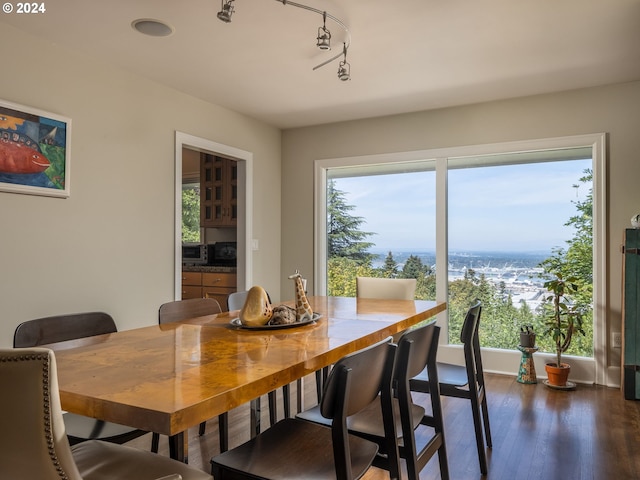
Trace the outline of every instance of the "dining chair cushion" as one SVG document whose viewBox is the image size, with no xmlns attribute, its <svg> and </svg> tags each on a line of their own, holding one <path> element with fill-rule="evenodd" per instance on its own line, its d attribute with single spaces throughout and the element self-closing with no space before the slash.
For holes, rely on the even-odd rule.
<svg viewBox="0 0 640 480">
<path fill-rule="evenodd" d="M 264 431 L 253 440 L 224 453 L 224 458 L 217 459 L 225 464 L 222 475 L 214 475 L 215 480 L 223 480 L 237 477 L 227 476 L 229 470 L 242 475 L 236 478 L 247 478 L 321 480 L 336 478 L 336 470 L 332 448 L 332 432 L 330 428 L 292 418 L 282 420 Z M 378 449 L 375 443 L 355 437 L 349 436 L 349 445 L 353 478 L 359 478 L 369 469 Z"/>
<path fill-rule="evenodd" d="M 93 440 L 78 444 L 72 447 L 73 457 L 78 468 L 82 475 L 82 480 L 109 480 L 131 478 L 142 480 L 154 480 L 164 476 L 169 472 L 185 480 L 211 480 L 211 476 L 205 472 L 164 456 L 131 447 Z"/>
</svg>

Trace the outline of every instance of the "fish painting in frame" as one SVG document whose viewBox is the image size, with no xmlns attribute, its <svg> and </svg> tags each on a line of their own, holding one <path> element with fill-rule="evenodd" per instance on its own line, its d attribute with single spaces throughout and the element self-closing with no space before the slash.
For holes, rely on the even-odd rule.
<svg viewBox="0 0 640 480">
<path fill-rule="evenodd" d="M 0 100 L 0 191 L 16 193 L 40 195 L 67 198 L 70 193 L 70 147 L 71 119 L 36 109 Z"/>
</svg>

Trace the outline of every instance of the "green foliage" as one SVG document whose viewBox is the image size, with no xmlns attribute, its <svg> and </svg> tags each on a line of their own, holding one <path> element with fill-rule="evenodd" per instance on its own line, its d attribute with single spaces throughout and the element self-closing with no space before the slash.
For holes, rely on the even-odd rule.
<svg viewBox="0 0 640 480">
<path fill-rule="evenodd" d="M 385 262 L 382 268 L 381 275 L 379 276 L 386 278 L 396 278 L 398 275 L 398 264 L 394 259 L 391 251 L 389 251 L 387 257 L 385 258 Z"/>
<path fill-rule="evenodd" d="M 375 277 L 376 273 L 369 263 L 363 263 L 353 259 L 344 257 L 332 257 L 328 259 L 328 267 L 327 271 L 328 281 L 328 286 L 327 293 L 331 296 L 335 296 L 356 297 L 356 277 L 360 276 Z"/>
<path fill-rule="evenodd" d="M 200 188 L 187 188 L 182 190 L 182 242 L 200 242 Z"/>
<path fill-rule="evenodd" d="M 557 366 L 560 367 L 562 354 L 567 351 L 571 343 L 574 333 L 578 332 L 585 336 L 585 332 L 582 326 L 585 307 L 572 302 L 571 296 L 579 291 L 578 279 L 574 276 L 564 279 L 561 273 L 557 272 L 555 279 L 547 281 L 544 285 L 550 293 L 545 298 L 543 309 L 546 327 L 544 333 L 553 337 L 557 359 Z"/>
<path fill-rule="evenodd" d="M 329 181 L 327 188 L 327 258 L 338 257 L 350 258 L 361 263 L 370 263 L 374 255 L 366 251 L 375 244 L 364 240 L 373 234 L 369 232 L 359 231 L 360 226 L 366 222 L 362 217 L 354 216 L 350 213 L 355 207 L 346 203 L 344 192 L 336 189 L 334 181 Z"/>
</svg>

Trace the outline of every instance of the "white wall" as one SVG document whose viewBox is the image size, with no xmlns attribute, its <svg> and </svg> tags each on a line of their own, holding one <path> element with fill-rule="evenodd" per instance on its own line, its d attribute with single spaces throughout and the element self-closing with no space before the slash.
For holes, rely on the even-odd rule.
<svg viewBox="0 0 640 480">
<path fill-rule="evenodd" d="M 313 160 L 376 154 L 525 140 L 604 132 L 608 132 L 608 190 L 609 194 L 608 223 L 607 283 L 608 299 L 607 330 L 620 331 L 622 258 L 620 251 L 624 229 L 630 226 L 629 218 L 640 211 L 640 190 L 637 185 L 640 177 L 640 134 L 640 82 L 631 83 L 445 109 L 283 131 L 282 186 L 282 284 L 283 297 L 292 298 L 293 291 L 285 275 L 299 268 L 311 282 L 313 278 Z M 607 365 L 619 366 L 620 349 L 608 349 Z"/>
<path fill-rule="evenodd" d="M 176 130 L 251 152 L 254 159 L 254 206 L 254 237 L 260 239 L 260 250 L 253 253 L 254 282 L 265 286 L 275 299 L 279 299 L 280 235 L 280 178 L 281 132 L 275 128 L 236 113 L 191 97 L 94 60 L 68 51 L 4 25 L 0 31 L 0 43 L 13 52 L 4 62 L 0 79 L 0 98 L 72 118 L 71 159 L 71 197 L 63 199 L 0 192 L 0 347 L 11 347 L 14 328 L 21 322 L 33 318 L 69 312 L 103 310 L 113 315 L 120 330 L 156 323 L 159 304 L 174 299 L 174 138 Z"/>
</svg>

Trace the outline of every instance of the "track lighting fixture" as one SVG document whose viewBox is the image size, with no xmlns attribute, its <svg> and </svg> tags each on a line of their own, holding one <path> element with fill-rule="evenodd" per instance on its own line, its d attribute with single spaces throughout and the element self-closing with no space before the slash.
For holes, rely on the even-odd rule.
<svg viewBox="0 0 640 480">
<path fill-rule="evenodd" d="M 338 74 L 338 78 L 343 81 L 350 80 L 350 64 L 346 61 L 347 53 L 347 47 L 345 42 L 343 49 L 343 55 L 344 55 L 343 59 L 339 64 Z"/>
<path fill-rule="evenodd" d="M 330 50 L 331 46 L 330 45 L 331 35 L 330 31 L 326 27 L 326 12 L 323 12 L 323 26 L 318 28 L 317 45 L 319 49 L 324 50 Z"/>
<path fill-rule="evenodd" d="M 217 14 L 217 18 L 226 23 L 231 23 L 231 18 L 234 12 L 234 8 L 233 4 L 234 0 L 221 0 L 221 10 Z"/>
<path fill-rule="evenodd" d="M 343 44 L 343 52 L 337 54 L 318 65 L 312 69 L 315 70 L 336 60 L 342 56 L 344 57 L 339 66 L 338 72 L 338 76 L 341 80 L 345 81 L 350 79 L 350 66 L 346 59 L 346 55 L 351 39 L 349 30 L 345 24 L 339 19 L 328 13 L 306 5 L 286 0 L 275 0 L 284 5 L 289 5 L 319 14 L 323 16 L 323 25 L 318 28 L 317 42 L 316 45 L 320 50 L 326 51 L 331 49 L 330 40 L 331 42 L 331 34 L 329 30 L 326 26 L 326 21 L 328 17 L 345 31 L 345 40 Z M 217 17 L 222 21 L 229 24 L 235 10 L 233 3 L 236 0 L 221 0 L 221 10 L 217 13 Z"/>
</svg>

